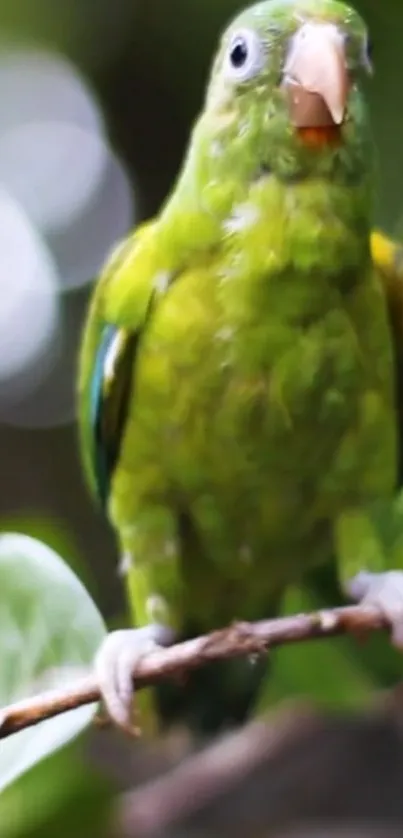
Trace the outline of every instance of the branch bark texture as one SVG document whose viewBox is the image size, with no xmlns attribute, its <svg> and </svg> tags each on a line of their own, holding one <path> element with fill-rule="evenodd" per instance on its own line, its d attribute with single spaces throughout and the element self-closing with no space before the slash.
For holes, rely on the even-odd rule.
<svg viewBox="0 0 403 838">
<path fill-rule="evenodd" d="M 230 626 L 149 654 L 140 662 L 133 673 L 137 689 L 155 684 L 164 679 L 176 678 L 211 661 L 267 653 L 270 649 L 280 645 L 329 637 L 349 633 L 361 635 L 371 631 L 388 629 L 388 625 L 379 610 L 372 606 L 361 605 L 331 609 L 250 623 L 235 623 Z M 49 691 L 37 696 L 14 703 L 0 710 L 0 739 L 45 720 L 84 705 L 99 701 L 101 696 L 95 676 L 88 675 L 67 688 Z"/>
</svg>

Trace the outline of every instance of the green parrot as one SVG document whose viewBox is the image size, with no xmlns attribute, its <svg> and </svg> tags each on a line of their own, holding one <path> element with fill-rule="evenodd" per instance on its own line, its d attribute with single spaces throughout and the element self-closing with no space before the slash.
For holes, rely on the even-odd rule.
<svg viewBox="0 0 403 838">
<path fill-rule="evenodd" d="M 130 728 L 133 691 L 131 672 L 139 658 L 152 648 L 239 620 L 254 620 L 275 614 L 289 585 L 300 583 L 308 571 L 335 558 L 341 588 L 351 599 L 376 603 L 391 623 L 393 643 L 403 646 L 403 574 L 395 554 L 387 552 L 374 522 L 378 511 L 393 519 L 399 455 L 394 346 L 388 302 L 393 282 L 388 283 L 389 241 L 373 233 L 374 151 L 363 86 L 372 69 L 367 28 L 357 12 L 338 0 L 266 0 L 242 12 L 225 30 L 215 59 L 203 109 L 193 129 L 188 152 L 175 187 L 157 217 L 135 230 L 112 254 L 94 290 L 82 342 L 78 384 L 81 448 L 88 477 L 116 533 L 135 628 L 110 633 L 93 662 L 106 708 L 117 725 Z M 196 672 L 174 692 L 154 690 L 154 701 L 174 717 L 185 713 L 184 694 L 193 696 L 187 719 L 201 730 L 243 720 L 251 707 L 266 665 L 240 659 L 211 668 L 209 681 Z M 206 696 L 214 710 L 206 711 Z"/>
</svg>

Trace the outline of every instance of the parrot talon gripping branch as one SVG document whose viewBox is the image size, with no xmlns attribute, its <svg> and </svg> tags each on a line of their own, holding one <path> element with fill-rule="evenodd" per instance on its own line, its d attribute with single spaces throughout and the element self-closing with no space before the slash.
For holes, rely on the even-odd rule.
<svg viewBox="0 0 403 838">
<path fill-rule="evenodd" d="M 78 385 L 81 449 L 91 488 L 101 501 L 116 534 L 134 627 L 109 636 L 95 658 L 95 676 L 108 711 L 118 726 L 130 727 L 134 690 L 131 676 L 148 650 L 240 621 L 252 622 L 277 613 L 287 591 L 317 565 L 334 562 L 342 590 L 379 611 L 392 629 L 392 641 L 400 647 L 403 634 L 403 580 L 401 555 L 384 543 L 378 523 L 397 516 L 398 435 L 397 348 L 402 318 L 393 316 L 393 302 L 403 299 L 382 266 L 383 239 L 373 238 L 374 148 L 363 86 L 372 69 L 367 28 L 358 13 L 338 0 L 266 0 L 240 13 L 224 32 L 213 65 L 203 108 L 194 126 L 184 164 L 172 192 L 156 217 L 135 230 L 107 263 L 95 287 L 83 336 Z M 160 684 L 135 696 L 144 729 L 179 718 L 199 729 L 212 731 L 244 720 L 254 707 L 268 664 L 263 656 L 254 664 L 239 657 L 212 662 L 177 685 Z"/>
</svg>

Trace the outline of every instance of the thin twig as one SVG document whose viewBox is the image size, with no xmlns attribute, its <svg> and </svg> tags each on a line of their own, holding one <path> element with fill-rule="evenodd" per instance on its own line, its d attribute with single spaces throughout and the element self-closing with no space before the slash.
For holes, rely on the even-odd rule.
<svg viewBox="0 0 403 838">
<path fill-rule="evenodd" d="M 184 672 L 197 668 L 210 661 L 260 654 L 275 646 L 350 633 L 359 635 L 371 631 L 388 629 L 388 624 L 377 608 L 367 605 L 332 609 L 251 623 L 236 623 L 228 627 L 149 654 L 139 663 L 133 673 L 137 689 L 154 684 L 168 678 L 181 676 Z M 96 679 L 92 674 L 75 682 L 71 687 L 46 692 L 38 696 L 17 702 L 0 710 L 0 739 L 52 717 L 81 706 L 99 701 L 100 693 Z"/>
</svg>

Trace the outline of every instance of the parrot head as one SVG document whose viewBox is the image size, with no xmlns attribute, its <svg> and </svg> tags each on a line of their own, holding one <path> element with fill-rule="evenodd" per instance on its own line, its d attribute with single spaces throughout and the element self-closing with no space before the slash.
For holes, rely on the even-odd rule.
<svg viewBox="0 0 403 838">
<path fill-rule="evenodd" d="M 326 176 L 347 183 L 368 173 L 372 152 L 372 141 L 363 88 L 366 79 L 372 72 L 370 42 L 365 24 L 357 12 L 339 0 L 266 0 L 243 11 L 225 31 L 213 67 L 202 118 L 203 154 L 210 157 L 209 177 L 220 177 L 229 167 L 241 178 L 256 178 L 261 173 L 270 172 L 285 180 L 311 176 Z"/>
</svg>

